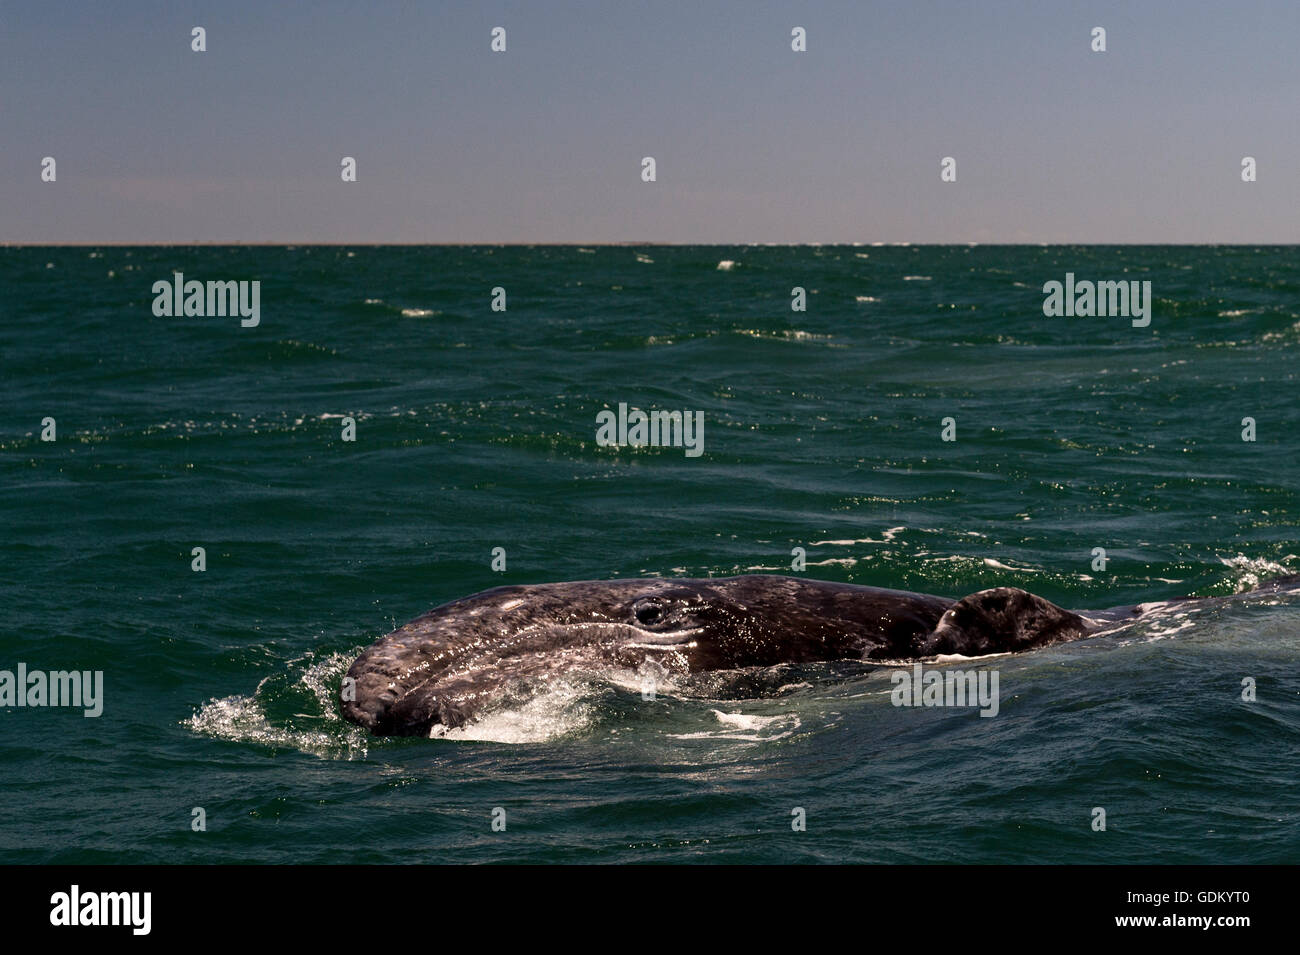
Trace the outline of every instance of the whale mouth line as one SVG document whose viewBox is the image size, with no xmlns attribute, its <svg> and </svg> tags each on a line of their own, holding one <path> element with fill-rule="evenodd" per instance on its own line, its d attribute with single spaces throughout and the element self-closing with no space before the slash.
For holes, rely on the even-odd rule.
<svg viewBox="0 0 1300 955">
<path fill-rule="evenodd" d="M 706 629 L 699 626 L 664 632 L 657 632 L 646 630 L 633 624 L 614 621 L 584 621 L 575 623 L 554 623 L 540 624 L 518 632 L 517 637 L 533 629 L 569 631 L 611 630 L 615 638 L 621 635 L 626 637 L 631 642 L 619 644 L 623 646 L 652 646 L 656 647 L 685 645 Z"/>
<path fill-rule="evenodd" d="M 647 631 L 638 631 L 644 635 L 635 642 L 626 646 L 637 647 L 653 646 L 651 647 L 679 646 L 689 644 L 692 639 L 704 631 L 704 627 L 696 627 L 665 633 L 655 633 Z"/>
</svg>

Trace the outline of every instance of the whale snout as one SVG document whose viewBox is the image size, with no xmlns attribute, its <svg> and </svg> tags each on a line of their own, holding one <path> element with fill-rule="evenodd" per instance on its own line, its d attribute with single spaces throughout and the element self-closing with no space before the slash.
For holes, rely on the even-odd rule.
<svg viewBox="0 0 1300 955">
<path fill-rule="evenodd" d="M 374 733 L 382 732 L 379 727 L 388 725 L 390 721 L 390 710 L 398 696 L 394 684 L 377 688 L 367 686 L 361 689 L 360 682 L 364 677 L 359 678 L 354 675 L 355 665 L 345 677 L 340 692 L 342 714 L 344 718 L 365 728 Z"/>
<path fill-rule="evenodd" d="M 396 682 L 375 673 L 357 673 L 357 664 L 348 671 L 340 691 L 343 718 L 363 727 L 375 735 L 419 735 L 420 726 L 402 714 L 401 697 Z"/>
<path fill-rule="evenodd" d="M 465 709 L 453 700 L 433 676 L 427 663 L 406 667 L 395 666 L 387 655 L 374 653 L 372 648 L 357 659 L 349 669 L 340 688 L 341 713 L 344 718 L 380 736 L 405 736 L 428 735 L 437 723 L 453 729 L 467 721 Z"/>
<path fill-rule="evenodd" d="M 376 736 L 428 736 L 436 725 L 454 729 L 468 721 L 468 714 L 463 707 L 423 686 L 407 692 L 400 692 L 394 683 L 376 689 L 366 688 L 359 679 L 356 684 L 356 699 L 349 700 L 345 697 L 342 701 L 342 714 L 344 718 L 363 727 Z"/>
</svg>

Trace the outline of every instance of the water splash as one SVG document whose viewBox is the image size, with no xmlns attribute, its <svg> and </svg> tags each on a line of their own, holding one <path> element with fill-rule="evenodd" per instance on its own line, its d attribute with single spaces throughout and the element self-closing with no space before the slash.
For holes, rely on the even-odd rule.
<svg viewBox="0 0 1300 955">
<path fill-rule="evenodd" d="M 1239 553 L 1234 558 L 1219 557 L 1220 562 L 1232 571 L 1231 577 L 1235 592 L 1240 593 L 1251 589 L 1273 578 L 1291 574 L 1295 572 L 1283 564 L 1266 558 L 1251 558 Z M 1292 560 L 1297 555 L 1287 555 L 1286 560 Z"/>
<path fill-rule="evenodd" d="M 333 653 L 317 661 L 313 653 L 289 662 L 287 672 L 263 678 L 251 696 L 235 695 L 211 700 L 197 709 L 182 725 L 198 734 L 234 742 L 251 743 L 276 749 L 290 749 L 324 758 L 345 759 L 364 758 L 368 752 L 369 737 L 362 729 L 342 720 L 336 701 L 337 689 L 343 674 L 354 657 L 354 653 Z M 280 715 L 286 705 L 307 704 L 312 711 Z"/>
</svg>

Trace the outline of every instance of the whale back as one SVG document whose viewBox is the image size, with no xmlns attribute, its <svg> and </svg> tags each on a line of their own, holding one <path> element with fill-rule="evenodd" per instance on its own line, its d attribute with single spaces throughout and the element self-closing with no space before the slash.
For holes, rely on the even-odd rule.
<svg viewBox="0 0 1300 955">
<path fill-rule="evenodd" d="M 994 588 L 958 600 L 904 591 L 772 575 L 745 575 L 731 578 L 591 581 L 501 587 L 442 605 L 379 639 L 352 663 L 341 699 L 343 716 L 381 735 L 427 734 L 433 726 L 458 727 L 521 681 L 559 677 L 571 672 L 615 666 L 635 669 L 649 661 L 681 674 L 839 660 L 890 662 L 940 654 L 980 655 L 1024 650 L 1085 635 L 1083 618 L 1018 588 Z"/>
</svg>

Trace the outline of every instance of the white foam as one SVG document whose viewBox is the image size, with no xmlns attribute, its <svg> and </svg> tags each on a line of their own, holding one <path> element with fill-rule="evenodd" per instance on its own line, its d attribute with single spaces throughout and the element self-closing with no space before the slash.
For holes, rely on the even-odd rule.
<svg viewBox="0 0 1300 955">
<path fill-rule="evenodd" d="M 555 683 L 520 705 L 488 712 L 476 720 L 451 730 L 439 724 L 433 727 L 429 738 L 462 741 L 478 741 L 517 744 L 545 742 L 581 729 L 593 721 L 592 705 L 581 702 L 591 689 L 587 683 L 562 681 Z"/>
<path fill-rule="evenodd" d="M 832 336 L 824 334 L 814 333 L 798 329 L 785 329 L 775 332 L 757 329 L 733 329 L 735 333 L 761 339 L 773 340 L 814 341 L 830 341 Z"/>
<path fill-rule="evenodd" d="M 870 538 L 829 540 L 814 541 L 810 546 L 820 546 L 824 545 L 837 546 L 849 546 L 867 543 L 874 544 L 891 542 L 903 531 L 907 530 L 907 526 L 898 526 L 884 531 L 880 540 Z"/>
<path fill-rule="evenodd" d="M 1285 576 L 1294 572 L 1283 564 L 1264 558 L 1249 558 L 1240 553 L 1231 558 L 1219 558 L 1220 562 L 1234 571 L 1234 583 L 1238 593 L 1254 588 L 1262 582 L 1277 576 Z"/>
<path fill-rule="evenodd" d="M 209 701 L 181 724 L 195 732 L 220 739 L 295 750 L 325 758 L 364 758 L 367 753 L 366 737 L 358 727 L 350 727 L 341 734 L 336 730 L 303 730 L 277 726 L 269 722 L 255 694 L 251 696 L 233 696 Z"/>
<path fill-rule="evenodd" d="M 721 739 L 748 742 L 767 742 L 784 738 L 798 731 L 802 724 L 796 713 L 786 713 L 767 717 L 736 712 L 727 713 L 714 709 L 710 711 L 718 722 L 727 728 L 723 731 L 705 731 L 683 734 L 672 734 L 673 739 Z"/>
<path fill-rule="evenodd" d="M 789 684 L 784 684 L 777 688 L 777 694 L 783 694 L 802 689 L 811 689 L 814 685 L 805 681 Z"/>
<path fill-rule="evenodd" d="M 1001 562 L 994 558 L 984 557 L 981 561 L 987 566 L 1001 570 L 1014 571 L 1020 573 L 1042 573 L 1042 571 L 1029 566 L 1014 566 Z"/>
<path fill-rule="evenodd" d="M 741 729 L 756 730 L 770 723 L 774 718 L 766 718 L 736 713 L 726 713 L 715 709 L 710 711 L 720 723 Z"/>
<path fill-rule="evenodd" d="M 884 667 L 910 669 L 919 664 L 926 663 L 939 666 L 953 664 L 985 661 L 1015 654 L 1011 651 L 983 654 L 973 656 L 968 656 L 956 653 L 952 654 L 939 654 L 929 657 L 922 658 L 874 659 L 870 663 Z"/>
</svg>

